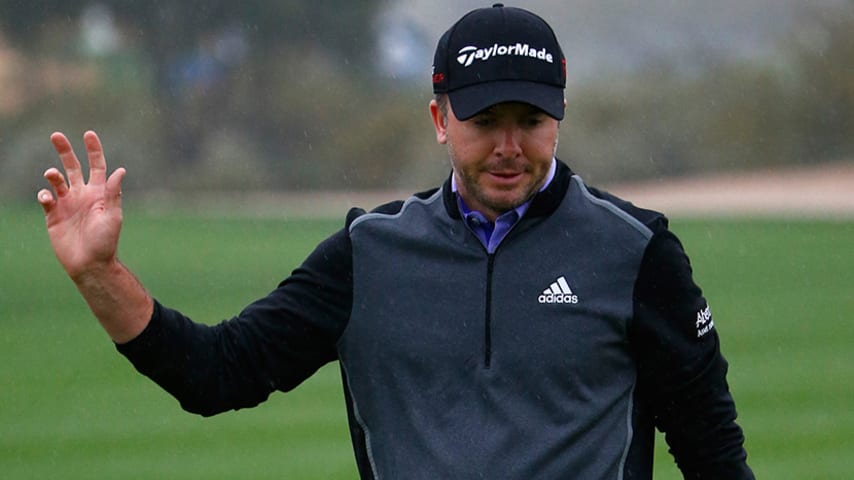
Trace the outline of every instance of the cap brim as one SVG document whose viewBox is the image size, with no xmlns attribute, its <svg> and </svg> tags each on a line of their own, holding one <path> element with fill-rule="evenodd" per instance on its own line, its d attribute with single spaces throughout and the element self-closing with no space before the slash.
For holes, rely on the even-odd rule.
<svg viewBox="0 0 854 480">
<path fill-rule="evenodd" d="M 518 80 L 505 80 L 501 81 L 490 82 L 473 85 L 448 92 L 452 109 L 455 117 L 460 120 L 467 120 L 482 111 L 499 103 L 518 102 L 530 104 L 542 110 L 550 116 L 558 120 L 562 120 L 564 116 L 564 91 L 563 87 Z"/>
</svg>

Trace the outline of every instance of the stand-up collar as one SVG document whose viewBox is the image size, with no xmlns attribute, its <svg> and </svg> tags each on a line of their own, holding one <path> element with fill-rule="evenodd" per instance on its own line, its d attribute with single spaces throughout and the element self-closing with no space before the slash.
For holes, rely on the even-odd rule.
<svg viewBox="0 0 854 480">
<path fill-rule="evenodd" d="M 564 197 L 569 185 L 570 177 L 574 174 L 568 166 L 560 160 L 556 159 L 556 169 L 554 177 L 547 187 L 535 195 L 532 200 L 525 215 L 527 217 L 536 217 L 549 215 L 555 211 Z M 455 193 L 452 188 L 452 181 L 453 171 L 443 184 L 443 200 L 445 208 L 449 216 L 456 219 L 462 219 L 459 209 Z"/>
</svg>

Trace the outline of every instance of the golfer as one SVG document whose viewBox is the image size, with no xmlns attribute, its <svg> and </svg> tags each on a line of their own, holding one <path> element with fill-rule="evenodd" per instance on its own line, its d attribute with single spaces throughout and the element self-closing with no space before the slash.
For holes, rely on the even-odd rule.
<svg viewBox="0 0 854 480">
<path fill-rule="evenodd" d="M 308 258 L 270 293 L 215 327 L 197 323 L 154 299 L 116 255 L 122 221 L 121 167 L 108 176 L 101 142 L 93 131 L 83 135 L 91 172 L 87 183 L 68 139 L 58 132 L 51 137 L 65 171 L 49 168 L 44 175 L 53 189 L 38 192 L 54 253 L 114 342 L 136 368 L 177 398 L 185 409 L 205 416 L 258 405 L 274 391 L 290 391 L 330 361 L 340 363 L 354 451 L 362 479 L 649 479 L 652 475 L 654 428 L 661 430 L 685 479 L 751 479 L 741 431 L 726 380 L 727 364 L 721 354 L 712 310 L 692 277 L 690 262 L 661 212 L 645 210 L 588 185 L 555 155 L 559 125 L 564 116 L 565 58 L 550 25 L 531 12 L 498 4 L 467 13 L 440 38 L 434 57 L 430 111 L 437 141 L 447 147 L 452 172 L 440 187 L 368 211 L 353 209 L 346 216 L 345 227 L 318 245 Z"/>
</svg>

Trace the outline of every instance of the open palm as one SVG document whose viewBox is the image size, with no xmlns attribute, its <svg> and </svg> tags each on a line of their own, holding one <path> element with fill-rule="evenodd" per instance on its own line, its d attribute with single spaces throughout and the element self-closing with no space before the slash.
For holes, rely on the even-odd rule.
<svg viewBox="0 0 854 480">
<path fill-rule="evenodd" d="M 54 190 L 42 189 L 38 194 L 38 200 L 45 213 L 47 229 L 53 249 L 59 261 L 73 280 L 91 271 L 107 266 L 116 259 L 116 253 L 122 222 L 121 195 L 121 182 L 126 171 L 120 167 L 107 178 L 107 170 L 101 142 L 95 132 L 88 131 L 83 135 L 88 158 L 90 171 L 87 183 L 84 179 L 81 166 L 68 139 L 61 133 L 57 132 L 51 135 L 51 141 L 59 156 L 65 172 L 65 176 L 56 168 L 49 168 L 44 175 Z"/>
</svg>

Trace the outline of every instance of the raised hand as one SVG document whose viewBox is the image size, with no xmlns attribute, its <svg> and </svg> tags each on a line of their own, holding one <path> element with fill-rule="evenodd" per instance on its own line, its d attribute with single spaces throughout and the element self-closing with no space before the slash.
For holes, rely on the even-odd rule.
<svg viewBox="0 0 854 480">
<path fill-rule="evenodd" d="M 43 174 L 52 187 L 55 195 L 46 188 L 38 192 L 38 200 L 43 208 L 48 232 L 53 249 L 59 261 L 74 281 L 87 272 L 105 267 L 116 260 L 116 253 L 122 222 L 121 193 L 121 183 L 126 171 L 120 167 L 107 178 L 107 167 L 101 143 L 95 131 L 87 131 L 83 136 L 89 163 L 89 178 L 87 183 L 84 178 L 81 166 L 68 139 L 60 132 L 51 134 L 51 141 L 59 156 L 65 171 L 65 176 L 56 168 L 50 168 Z"/>
<path fill-rule="evenodd" d="M 56 256 L 74 282 L 103 327 L 114 341 L 121 343 L 134 339 L 146 326 L 153 312 L 153 300 L 132 273 L 118 261 L 116 254 L 122 224 L 121 185 L 126 170 L 118 168 L 108 178 L 106 164 L 101 143 L 94 131 L 87 131 L 84 136 L 90 171 L 87 183 L 84 179 L 81 166 L 67 138 L 58 132 L 51 135 L 51 140 L 65 170 L 65 176 L 56 168 L 50 168 L 43 174 L 54 190 L 41 189 L 36 196 L 44 211 L 48 233 Z"/>
</svg>

